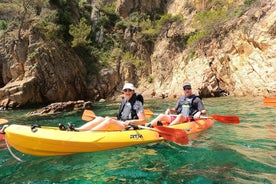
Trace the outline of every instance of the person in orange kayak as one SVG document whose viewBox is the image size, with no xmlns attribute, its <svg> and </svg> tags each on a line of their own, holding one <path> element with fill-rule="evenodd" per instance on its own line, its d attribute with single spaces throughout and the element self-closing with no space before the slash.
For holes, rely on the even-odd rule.
<svg viewBox="0 0 276 184">
<path fill-rule="evenodd" d="M 80 127 L 75 129 L 80 131 L 89 130 L 123 130 L 129 126 L 131 124 L 141 125 L 145 125 L 146 121 L 146 119 L 143 106 L 143 98 L 141 94 L 135 93 L 135 88 L 133 84 L 131 83 L 125 83 L 123 90 L 124 97 L 123 98 L 120 106 L 119 111 L 117 118 L 105 117 L 97 117 L 93 120 L 87 123 Z"/>
<path fill-rule="evenodd" d="M 181 123 L 190 121 L 197 118 L 200 118 L 200 115 L 204 115 L 206 114 L 206 110 L 202 101 L 200 97 L 192 93 L 192 91 L 191 84 L 188 82 L 184 82 L 183 87 L 184 95 L 180 97 L 180 98 L 177 102 L 176 106 L 174 108 L 170 108 L 165 111 L 165 114 L 161 114 L 150 122 L 147 126 L 152 126 L 161 125 L 161 122 L 165 122 L 169 125 L 173 125 Z"/>
</svg>

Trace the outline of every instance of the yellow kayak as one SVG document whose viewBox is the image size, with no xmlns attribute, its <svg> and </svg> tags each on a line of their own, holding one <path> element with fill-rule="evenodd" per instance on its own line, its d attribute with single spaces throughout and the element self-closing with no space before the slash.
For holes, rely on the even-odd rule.
<svg viewBox="0 0 276 184">
<path fill-rule="evenodd" d="M 10 146 L 23 153 L 36 156 L 52 156 L 73 154 L 87 152 L 93 152 L 107 150 L 141 144 L 160 141 L 163 139 L 158 132 L 152 130 L 146 129 L 119 131 L 98 131 L 88 132 L 62 131 L 55 127 L 43 126 L 39 128 L 32 129 L 30 125 L 23 125 L 11 124 L 4 131 L 5 139 Z M 211 127 L 214 122 L 210 119 L 202 119 L 195 122 L 184 123 L 172 126 L 169 127 L 185 130 L 188 134 L 202 131 Z"/>
</svg>

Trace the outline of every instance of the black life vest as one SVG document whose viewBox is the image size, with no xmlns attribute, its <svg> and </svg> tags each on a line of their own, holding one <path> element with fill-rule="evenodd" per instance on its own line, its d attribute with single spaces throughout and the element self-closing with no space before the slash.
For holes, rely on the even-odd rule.
<svg viewBox="0 0 276 184">
<path fill-rule="evenodd" d="M 142 94 L 134 93 L 132 97 L 131 97 L 129 101 L 128 101 L 124 98 L 121 103 L 119 110 L 119 112 L 117 116 L 117 119 L 123 121 L 134 119 L 139 119 L 137 113 L 136 114 L 136 110 L 133 109 L 134 104 L 137 100 L 141 102 L 143 105 L 144 101 Z"/>
<path fill-rule="evenodd" d="M 198 108 L 196 103 L 194 103 L 194 101 L 196 98 L 200 98 L 201 100 L 201 97 L 200 96 L 192 95 L 189 97 L 181 96 L 180 101 L 179 99 L 179 104 L 176 110 L 177 110 L 177 114 L 182 114 L 188 116 L 193 116 L 197 111 L 198 113 Z"/>
</svg>

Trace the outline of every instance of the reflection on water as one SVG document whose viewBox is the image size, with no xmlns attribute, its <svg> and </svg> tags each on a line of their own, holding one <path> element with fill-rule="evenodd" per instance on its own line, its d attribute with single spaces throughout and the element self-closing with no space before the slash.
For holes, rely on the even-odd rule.
<svg viewBox="0 0 276 184">
<path fill-rule="evenodd" d="M 205 105 L 210 116 L 214 114 L 227 115 L 236 115 L 240 117 L 241 123 L 238 125 L 232 125 L 216 122 L 212 128 L 204 132 L 193 134 L 189 136 L 190 141 L 188 145 L 182 146 L 166 141 L 162 142 L 100 152 L 92 153 L 86 153 L 66 156 L 50 157 L 34 157 L 23 154 L 13 150 L 16 155 L 26 161 L 24 162 L 19 162 L 12 158 L 7 149 L 2 149 L 3 142 L 0 142 L 0 183 L 89 183 L 92 181 L 99 183 L 218 183 L 276 183 L 276 121 L 275 117 L 276 113 L 276 107 L 265 107 L 262 102 L 262 98 L 245 98 L 223 97 L 221 98 L 214 98 L 204 99 Z M 82 112 L 66 113 L 44 117 L 26 117 L 25 114 L 33 109 L 7 112 L 1 112 L 1 118 L 6 118 L 12 123 L 50 125 L 56 126 L 60 123 L 64 123 L 71 122 L 78 126 L 84 123 L 81 119 Z M 93 110 L 97 115 L 104 116 L 115 116 L 118 109 L 119 103 L 97 103 L 93 105 Z M 155 113 L 163 113 L 166 109 L 175 105 L 176 100 L 163 100 L 160 99 L 152 101 L 145 101 L 145 108 L 150 109 Z"/>
</svg>

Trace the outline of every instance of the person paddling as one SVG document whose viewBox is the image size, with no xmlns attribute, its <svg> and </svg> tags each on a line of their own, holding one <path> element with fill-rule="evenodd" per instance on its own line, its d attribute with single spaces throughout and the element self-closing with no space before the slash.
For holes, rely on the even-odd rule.
<svg viewBox="0 0 276 184">
<path fill-rule="evenodd" d="M 141 125 L 145 125 L 146 121 L 146 119 L 143 106 L 143 98 L 141 94 L 135 93 L 135 88 L 133 84 L 131 83 L 125 83 L 125 84 L 122 90 L 123 90 L 124 98 L 123 98 L 120 106 L 118 115 L 116 119 L 109 117 L 97 117 L 93 120 L 87 123 L 80 127 L 75 129 L 80 131 L 91 130 L 123 130 L 129 126 L 131 124 Z"/>
<path fill-rule="evenodd" d="M 206 114 L 206 110 L 202 101 L 200 97 L 192 93 L 192 91 L 191 84 L 188 82 L 184 82 L 183 87 L 184 95 L 180 97 L 180 98 L 177 102 L 176 106 L 174 108 L 170 108 L 165 111 L 165 114 L 161 114 L 150 122 L 147 126 L 156 126 L 158 122 L 159 123 L 163 121 L 164 123 L 164 121 L 169 125 L 173 125 L 193 120 L 193 118 L 198 118 L 201 116 L 199 115 L 204 115 Z"/>
</svg>

